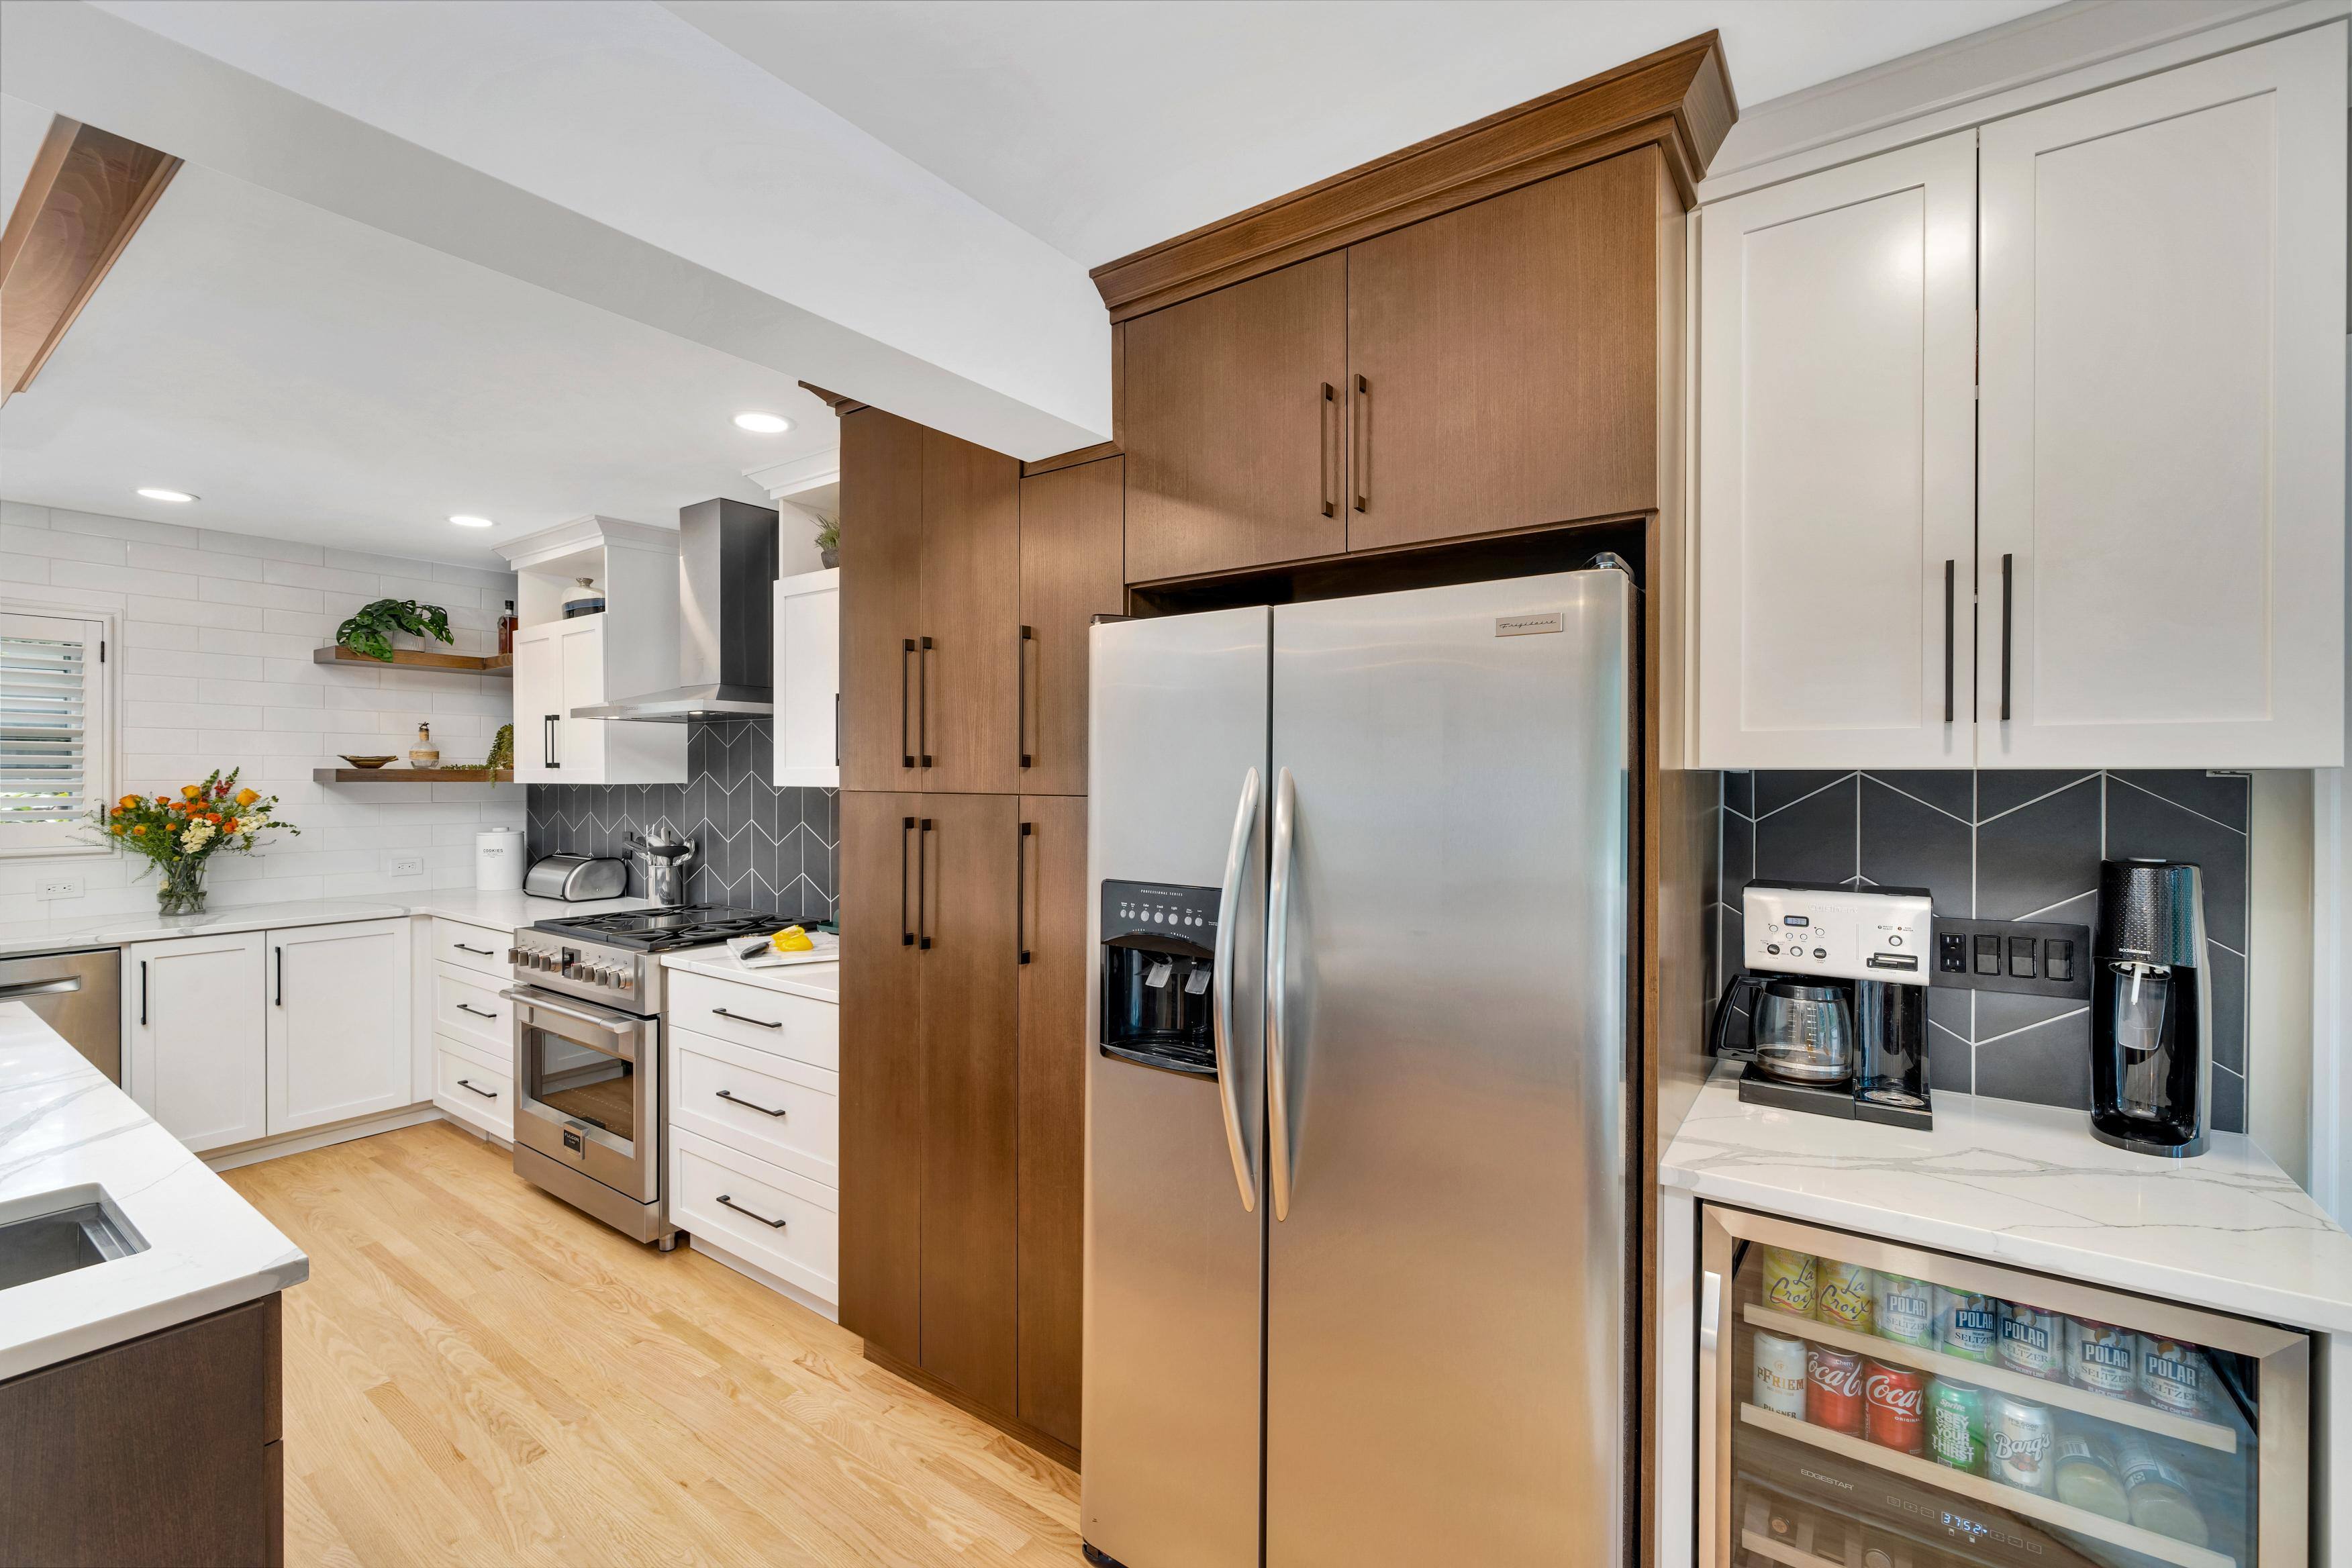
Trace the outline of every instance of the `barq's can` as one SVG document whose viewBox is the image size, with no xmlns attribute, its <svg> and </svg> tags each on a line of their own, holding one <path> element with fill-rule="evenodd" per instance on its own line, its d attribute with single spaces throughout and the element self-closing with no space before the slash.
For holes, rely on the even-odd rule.
<svg viewBox="0 0 2352 1568">
<path fill-rule="evenodd" d="M 1811 1319 L 1815 1312 L 1817 1261 L 1813 1256 L 1784 1248 L 1768 1247 L 1761 1249 L 1759 1287 L 1762 1304 L 1767 1308 L 1800 1318 Z"/>
<path fill-rule="evenodd" d="M 1995 1394 L 1990 1416 L 1990 1452 L 1991 1479 L 2023 1490 L 2048 1496 L 2052 1490 L 2054 1426 L 2049 1408 L 2006 1394 Z"/>
<path fill-rule="evenodd" d="M 1798 1419 L 1804 1419 L 1807 1408 L 1807 1342 L 1759 1331 L 1753 1334 L 1753 1400 L 1759 1407 Z"/>
</svg>

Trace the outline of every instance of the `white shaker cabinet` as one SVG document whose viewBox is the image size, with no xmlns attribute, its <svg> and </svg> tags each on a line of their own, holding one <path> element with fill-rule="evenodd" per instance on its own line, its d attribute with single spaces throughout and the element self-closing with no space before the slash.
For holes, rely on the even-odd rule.
<svg viewBox="0 0 2352 1568">
<path fill-rule="evenodd" d="M 513 674 L 517 780 L 524 783 L 598 784 L 683 782 L 686 769 L 687 725 L 574 718 L 573 710 L 602 704 L 620 684 L 610 678 L 613 659 L 627 658 L 628 649 L 615 649 L 605 614 L 530 626 L 515 633 Z"/>
<path fill-rule="evenodd" d="M 1971 130 L 1704 207 L 1697 230 L 1700 279 L 1697 763 L 1704 768 L 1968 767 L 1974 760 L 1970 694 L 1974 483 L 1975 132 Z"/>
<path fill-rule="evenodd" d="M 260 1139 L 268 1133 L 264 1038 L 264 934 L 247 932 L 137 943 L 125 950 L 126 1089 L 165 1131 L 196 1152 Z"/>
<path fill-rule="evenodd" d="M 407 920 L 393 919 L 278 930 L 267 933 L 268 1132 L 273 1136 L 404 1107 L 412 1102 L 411 937 Z"/>
<path fill-rule="evenodd" d="M 2342 760 L 2345 481 L 2346 25 L 2336 23 L 1988 124 L 1981 132 L 1982 242 L 1981 626 L 1978 675 L 1981 766 L 2332 767 Z"/>
<path fill-rule="evenodd" d="M 780 578 L 775 585 L 773 662 L 775 758 L 772 783 L 778 787 L 839 787 L 840 574 L 838 568 Z"/>
</svg>

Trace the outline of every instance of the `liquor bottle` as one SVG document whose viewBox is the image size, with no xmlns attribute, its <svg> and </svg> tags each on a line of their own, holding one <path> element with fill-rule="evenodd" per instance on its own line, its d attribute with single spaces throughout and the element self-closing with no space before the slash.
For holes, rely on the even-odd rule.
<svg viewBox="0 0 2352 1568">
<path fill-rule="evenodd" d="M 513 650 L 513 638 L 518 624 L 514 600 L 505 601 L 505 611 L 497 623 L 498 652 L 501 657 L 511 657 Z"/>
</svg>

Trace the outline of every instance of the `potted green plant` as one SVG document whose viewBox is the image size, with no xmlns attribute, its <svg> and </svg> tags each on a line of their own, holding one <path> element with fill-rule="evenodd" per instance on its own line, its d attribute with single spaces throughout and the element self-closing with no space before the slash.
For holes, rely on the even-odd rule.
<svg viewBox="0 0 2352 1568">
<path fill-rule="evenodd" d="M 388 598 L 371 603 L 342 622 L 336 632 L 336 644 L 369 658 L 389 663 L 394 659 L 393 635 L 402 633 L 432 637 L 446 644 L 455 643 L 445 607 Z"/>
<path fill-rule="evenodd" d="M 159 913 L 166 916 L 200 913 L 205 906 L 205 869 L 215 854 L 251 852 L 264 829 L 281 828 L 299 835 L 299 828 L 273 817 L 278 798 L 237 786 L 240 769 L 223 773 L 216 768 L 201 784 L 182 785 L 177 795 L 124 795 L 111 806 L 94 808 L 91 825 L 113 845 L 149 858 L 156 868 Z"/>
<path fill-rule="evenodd" d="M 815 531 L 814 541 L 821 553 L 822 565 L 827 569 L 836 568 L 839 564 L 838 551 L 840 533 L 838 520 L 825 521 Z"/>
</svg>

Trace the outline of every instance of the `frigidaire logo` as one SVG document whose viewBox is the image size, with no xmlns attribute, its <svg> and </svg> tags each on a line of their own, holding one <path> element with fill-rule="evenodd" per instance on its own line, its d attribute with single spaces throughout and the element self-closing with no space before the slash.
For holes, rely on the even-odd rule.
<svg viewBox="0 0 2352 1568">
<path fill-rule="evenodd" d="M 1564 614 L 1558 612 L 1496 617 L 1495 634 L 1496 637 L 1564 632 Z"/>
</svg>

